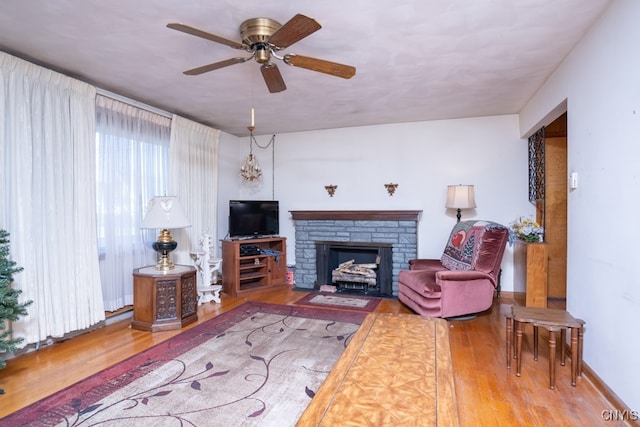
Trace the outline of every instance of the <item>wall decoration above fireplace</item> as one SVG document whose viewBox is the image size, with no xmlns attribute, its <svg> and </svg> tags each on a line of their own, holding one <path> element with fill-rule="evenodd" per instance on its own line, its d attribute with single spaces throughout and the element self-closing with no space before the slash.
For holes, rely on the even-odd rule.
<svg viewBox="0 0 640 427">
<path fill-rule="evenodd" d="M 329 197 L 333 197 L 338 186 L 336 185 L 330 184 L 332 185 L 327 185 L 324 187 L 327 192 L 329 196 Z"/>
<path fill-rule="evenodd" d="M 398 184 L 396 183 L 386 183 L 388 184 L 384 184 L 389 196 L 393 196 L 398 186 Z"/>
</svg>

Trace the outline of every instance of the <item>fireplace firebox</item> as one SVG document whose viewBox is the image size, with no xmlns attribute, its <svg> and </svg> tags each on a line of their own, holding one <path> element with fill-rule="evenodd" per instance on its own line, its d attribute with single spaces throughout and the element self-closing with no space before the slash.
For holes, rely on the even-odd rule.
<svg viewBox="0 0 640 427">
<path fill-rule="evenodd" d="M 316 287 L 324 285 L 331 285 L 336 286 L 338 292 L 388 297 L 392 295 L 392 271 L 393 267 L 392 256 L 393 245 L 389 243 L 371 242 L 349 242 L 327 241 L 316 241 L 316 274 L 317 278 Z M 359 280 L 350 280 L 343 277 L 336 280 L 334 270 L 340 265 L 351 261 L 358 265 L 368 265 L 375 264 L 375 284 Z"/>
</svg>

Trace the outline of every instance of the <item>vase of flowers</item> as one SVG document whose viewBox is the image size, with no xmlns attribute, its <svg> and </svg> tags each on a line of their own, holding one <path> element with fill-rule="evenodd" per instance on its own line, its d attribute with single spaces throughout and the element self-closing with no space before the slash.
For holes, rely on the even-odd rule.
<svg viewBox="0 0 640 427">
<path fill-rule="evenodd" d="M 512 236 L 518 239 L 529 243 L 536 242 L 542 242 L 543 240 L 544 231 L 543 227 L 531 218 L 523 217 L 519 217 L 510 224 L 510 228 Z"/>
</svg>

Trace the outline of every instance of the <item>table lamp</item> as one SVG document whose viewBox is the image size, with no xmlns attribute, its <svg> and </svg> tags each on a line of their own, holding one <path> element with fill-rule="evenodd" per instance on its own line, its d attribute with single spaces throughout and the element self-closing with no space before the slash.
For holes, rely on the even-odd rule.
<svg viewBox="0 0 640 427">
<path fill-rule="evenodd" d="M 461 210 L 475 208 L 476 204 L 474 194 L 474 185 L 448 185 L 447 199 L 445 208 L 457 209 L 457 222 L 460 222 L 461 218 Z"/>
<path fill-rule="evenodd" d="M 191 226 L 184 211 L 175 196 L 165 196 L 161 197 L 155 197 L 150 201 L 147 213 L 143 219 L 140 228 L 145 229 L 161 229 L 160 233 L 156 242 L 154 242 L 152 247 L 160 255 L 156 269 L 162 271 L 168 271 L 174 269 L 174 265 L 169 257 L 169 253 L 176 249 L 178 243 L 173 240 L 169 230 L 174 229 L 186 228 Z"/>
</svg>

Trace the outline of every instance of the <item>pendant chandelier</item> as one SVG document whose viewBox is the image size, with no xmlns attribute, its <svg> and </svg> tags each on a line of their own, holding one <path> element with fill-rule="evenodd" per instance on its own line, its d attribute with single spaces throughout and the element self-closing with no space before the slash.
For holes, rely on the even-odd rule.
<svg viewBox="0 0 640 427">
<path fill-rule="evenodd" d="M 241 178 L 246 182 L 253 183 L 260 180 L 262 176 L 262 171 L 258 164 L 257 159 L 252 152 L 253 142 L 254 139 L 252 134 L 253 128 L 252 126 L 249 127 L 250 133 L 250 150 L 249 154 L 245 160 L 244 164 L 241 166 L 240 171 Z"/>
<path fill-rule="evenodd" d="M 258 163 L 257 157 L 253 153 L 253 147 L 254 143 L 258 147 L 264 149 L 268 148 L 275 140 L 275 135 L 273 135 L 270 141 L 264 146 L 260 146 L 254 137 L 253 132 L 255 129 L 255 121 L 254 110 L 252 107 L 251 112 L 251 125 L 247 127 L 249 134 L 250 150 L 248 155 L 240 169 L 240 175 L 244 183 L 251 184 L 256 184 L 262 180 L 262 171 Z"/>
</svg>

